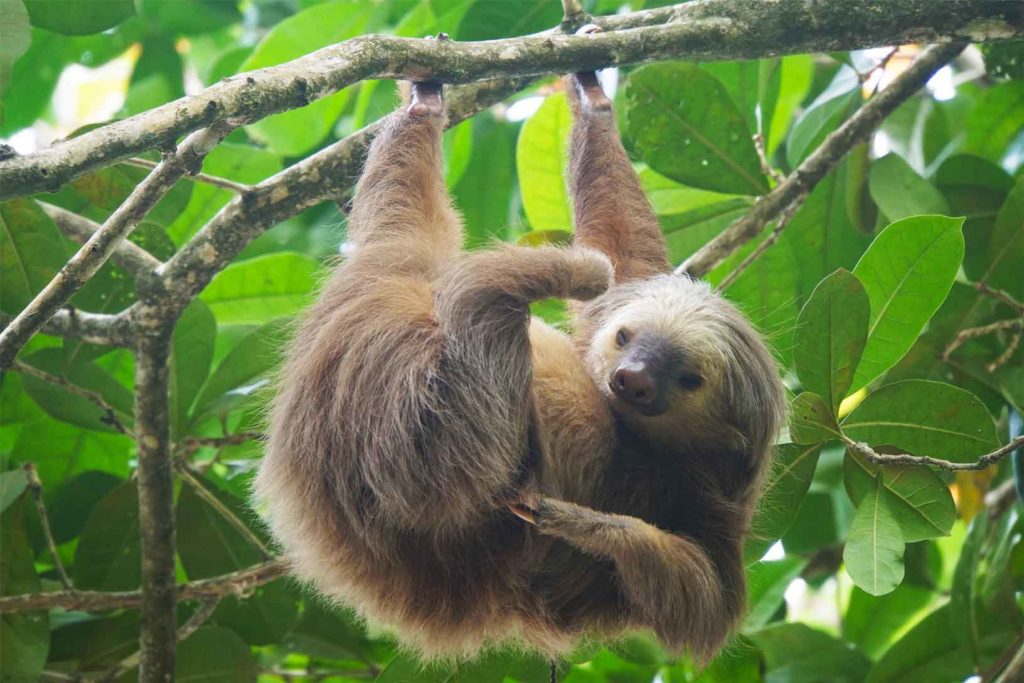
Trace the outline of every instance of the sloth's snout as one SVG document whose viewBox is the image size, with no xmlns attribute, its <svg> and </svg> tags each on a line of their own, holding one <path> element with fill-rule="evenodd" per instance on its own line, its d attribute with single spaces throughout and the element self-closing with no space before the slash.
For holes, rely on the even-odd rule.
<svg viewBox="0 0 1024 683">
<path fill-rule="evenodd" d="M 656 383 L 651 373 L 646 365 L 641 363 L 630 363 L 621 366 L 614 371 L 611 380 L 611 389 L 619 398 L 637 406 L 649 406 L 655 402 L 657 391 Z"/>
</svg>

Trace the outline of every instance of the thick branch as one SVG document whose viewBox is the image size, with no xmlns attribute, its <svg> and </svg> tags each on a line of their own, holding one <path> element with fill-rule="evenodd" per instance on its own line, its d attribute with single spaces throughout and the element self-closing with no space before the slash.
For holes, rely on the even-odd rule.
<svg viewBox="0 0 1024 683">
<path fill-rule="evenodd" d="M 174 154 L 168 155 L 146 179 L 135 188 L 130 195 L 69 261 L 0 334 L 0 370 L 8 367 L 18 351 L 32 335 L 94 275 L 147 213 L 186 172 L 197 171 L 202 159 L 229 131 L 225 126 L 215 126 L 195 133 L 185 140 Z"/>
<path fill-rule="evenodd" d="M 30 611 L 56 608 L 94 612 L 100 612 L 118 609 L 138 609 L 142 603 L 142 593 L 138 591 L 107 592 L 99 591 L 57 591 L 0 597 L 0 613 Z M 242 596 L 253 588 L 270 582 L 284 575 L 288 566 L 282 560 L 272 560 L 233 573 L 177 585 L 177 597 L 178 601 L 201 600 L 232 595 Z"/>
<path fill-rule="evenodd" d="M 139 515 L 142 556 L 142 595 L 140 613 L 140 682 L 145 683 L 172 681 L 174 676 L 175 642 L 175 551 L 173 497 L 173 479 L 171 461 L 169 423 L 169 365 L 171 326 L 169 322 L 163 330 L 152 333 L 140 330 L 136 344 L 136 434 L 138 467 Z"/>
<path fill-rule="evenodd" d="M 85 217 L 57 206 L 40 202 L 41 207 L 65 235 L 82 245 L 86 244 L 102 226 Z M 153 273 L 162 263 L 147 251 L 130 241 L 124 240 L 115 246 L 110 257 L 116 264 L 134 276 L 144 273 Z"/>
<path fill-rule="evenodd" d="M 58 312 L 44 324 L 41 331 L 50 335 L 77 339 L 89 343 L 110 346 L 126 347 L 131 345 L 128 316 L 92 313 L 72 308 L 67 308 Z M 0 325 L 6 326 L 14 317 L 0 313 Z"/>
<path fill-rule="evenodd" d="M 929 47 L 901 74 L 888 87 L 865 104 L 836 130 L 782 183 L 760 198 L 749 211 L 691 256 L 677 269 L 676 273 L 699 277 L 708 273 L 738 248 L 755 237 L 772 221 L 805 196 L 856 146 L 867 141 L 872 133 L 890 113 L 927 83 L 937 70 L 960 54 L 966 45 L 962 41 Z"/>
<path fill-rule="evenodd" d="M 1018 38 L 1024 35 L 1024 11 L 1020 2 L 1009 0 L 903 0 L 881 9 L 875 0 L 822 0 L 810 5 L 804 0 L 700 0 L 675 6 L 594 19 L 606 32 L 596 36 L 577 37 L 554 33 L 474 43 L 443 42 L 375 35 L 361 36 L 278 66 L 230 77 L 201 92 L 89 132 L 39 152 L 0 163 L 0 199 L 56 189 L 68 181 L 94 169 L 172 142 L 182 135 L 221 120 L 242 124 L 325 97 L 358 81 L 371 78 L 434 78 L 454 85 L 488 78 L 533 76 L 668 59 L 716 60 L 749 59 L 792 53 L 849 50 L 912 42 L 977 41 Z"/>
<path fill-rule="evenodd" d="M 857 442 L 843 435 L 842 440 L 849 448 L 870 462 L 881 465 L 926 465 L 949 471 L 969 471 L 983 470 L 991 466 L 1020 448 L 1024 447 L 1024 436 L 1017 437 L 1002 447 L 988 454 L 982 456 L 973 462 L 962 463 L 929 457 L 906 454 L 880 454 L 864 442 Z"/>
</svg>

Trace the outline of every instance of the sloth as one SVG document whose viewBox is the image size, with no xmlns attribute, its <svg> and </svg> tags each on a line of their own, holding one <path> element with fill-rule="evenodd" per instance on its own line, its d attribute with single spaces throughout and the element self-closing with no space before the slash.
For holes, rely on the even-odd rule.
<svg viewBox="0 0 1024 683">
<path fill-rule="evenodd" d="M 778 368 L 762 339 L 740 312 L 704 283 L 672 274 L 662 233 L 619 139 L 612 108 L 593 71 L 565 78 L 574 118 L 568 176 L 575 221 L 574 245 L 565 248 L 507 246 L 463 252 L 461 223 L 444 187 L 440 142 L 445 120 L 441 83 L 415 82 L 370 149 L 347 222 L 354 253 L 334 270 L 315 303 L 302 317 L 286 357 L 270 414 L 267 447 L 255 483 L 255 497 L 266 510 L 269 527 L 298 577 L 373 623 L 392 626 L 401 644 L 425 658 L 461 659 L 509 641 L 553 658 L 566 654 L 583 638 L 612 639 L 636 629 L 652 631 L 665 647 L 705 661 L 721 648 L 743 613 L 745 597 L 742 545 L 784 410 Z M 573 299 L 574 333 L 570 336 L 530 317 L 529 302 L 551 297 Z"/>
</svg>

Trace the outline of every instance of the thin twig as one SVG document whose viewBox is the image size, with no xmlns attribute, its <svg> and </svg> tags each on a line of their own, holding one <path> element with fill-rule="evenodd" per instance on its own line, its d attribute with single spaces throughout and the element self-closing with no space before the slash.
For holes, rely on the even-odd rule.
<svg viewBox="0 0 1024 683">
<path fill-rule="evenodd" d="M 257 549 L 264 561 L 272 558 L 273 554 L 251 528 L 208 489 L 184 461 L 178 460 L 176 469 L 182 478 L 194 491 L 202 499 L 233 527 L 253 546 Z"/>
<path fill-rule="evenodd" d="M 207 174 L 200 172 L 186 175 L 185 178 L 193 181 L 207 184 L 227 190 L 237 194 L 243 194 L 251 189 L 251 186 L 224 178 Z M 159 163 L 146 159 L 137 157 L 133 157 L 122 161 L 127 165 L 147 169 L 155 169 Z"/>
<path fill-rule="evenodd" d="M 65 590 L 70 591 L 75 590 L 60 558 L 50 525 L 47 511 L 42 493 L 42 484 L 38 475 L 38 471 L 34 463 L 25 463 L 22 467 L 26 474 L 27 480 L 27 486 L 36 506 L 41 529 L 53 560 L 54 566 Z"/>
<path fill-rule="evenodd" d="M 996 488 L 988 492 L 985 496 L 985 503 L 989 516 L 993 519 L 999 517 L 1005 512 L 1018 500 L 1015 478 L 1011 477 Z"/>
<path fill-rule="evenodd" d="M 117 609 L 139 609 L 142 599 L 142 591 L 123 591 L 115 592 L 74 590 L 25 594 L 0 597 L 0 613 L 29 611 L 58 608 L 94 612 L 99 612 Z M 201 600 L 216 597 L 245 595 L 254 588 L 279 578 L 285 574 L 288 565 L 282 560 L 274 559 L 228 574 L 177 585 L 177 601 Z"/>
<path fill-rule="evenodd" d="M 982 456 L 973 462 L 961 463 L 924 456 L 920 456 L 908 454 L 880 454 L 867 444 L 853 440 L 842 434 L 841 439 L 850 449 L 870 462 L 881 465 L 926 465 L 949 471 L 974 471 L 983 470 L 996 463 L 1019 448 L 1024 447 L 1024 436 L 1017 437 L 997 450 Z"/>
<path fill-rule="evenodd" d="M 189 136 L 173 154 L 168 154 L 155 170 L 146 177 L 54 277 L 0 334 L 0 370 L 9 367 L 18 351 L 103 265 L 125 238 L 168 191 L 182 175 L 195 169 L 205 156 L 231 130 L 226 124 L 203 129 Z"/>
<path fill-rule="evenodd" d="M 676 270 L 676 274 L 687 274 L 694 277 L 704 276 L 742 245 L 753 239 L 771 222 L 803 195 L 807 194 L 856 146 L 866 141 L 887 116 L 922 87 L 940 68 L 959 55 L 966 46 L 967 42 L 954 42 L 929 47 L 920 54 L 917 59 L 884 90 L 870 100 L 837 129 L 781 183 L 765 195 L 761 196 L 749 211 L 691 256 Z"/>
<path fill-rule="evenodd" d="M 1002 354 L 997 358 L 986 366 L 986 370 L 990 373 L 994 373 L 1011 359 L 1019 347 L 1021 342 L 1022 334 L 1024 331 L 1024 318 L 1021 318 L 1021 324 L 1015 331 Z"/>
<path fill-rule="evenodd" d="M 178 630 L 176 636 L 176 641 L 180 643 L 191 635 L 210 618 L 221 600 L 220 595 L 204 599 L 196 610 Z M 126 673 L 138 667 L 141 655 L 140 651 L 136 651 L 113 666 L 96 679 L 96 683 L 108 683 L 116 680 Z"/>
<path fill-rule="evenodd" d="M 992 287 L 985 282 L 979 282 L 974 285 L 975 289 L 981 293 L 999 300 L 1011 307 L 1019 314 L 1024 315 L 1024 305 L 1008 293 L 1003 290 Z"/>
<path fill-rule="evenodd" d="M 13 370 L 62 387 L 70 393 L 80 396 L 90 401 L 104 412 L 105 416 L 99 421 L 112 427 L 123 434 L 131 435 L 130 431 L 123 424 L 117 416 L 117 411 L 101 394 L 79 386 L 69 381 L 65 377 L 51 374 L 21 361 L 15 361 L 12 368 Z"/>
<path fill-rule="evenodd" d="M 189 437 L 179 444 L 179 450 L 178 457 L 183 459 L 187 458 L 199 449 L 204 447 L 221 449 L 228 446 L 239 445 L 251 441 L 263 441 L 267 437 L 263 432 L 245 431 L 218 437 Z"/>
<path fill-rule="evenodd" d="M 89 241 L 101 226 L 85 217 L 57 206 L 39 201 L 40 206 L 55 223 L 59 229 L 72 239 L 83 245 Z M 111 260 L 135 277 L 154 272 L 162 265 L 161 261 L 139 246 L 128 240 L 123 240 L 114 249 L 111 255 Z"/>
<path fill-rule="evenodd" d="M 762 172 L 778 184 L 785 180 L 785 175 L 777 169 L 773 167 L 767 157 L 764 136 L 760 131 L 752 136 L 753 143 L 758 156 Z"/>
<path fill-rule="evenodd" d="M 1019 646 L 1019 648 L 1006 667 L 995 680 L 994 683 L 1017 683 L 1024 678 L 1024 641 Z"/>
<path fill-rule="evenodd" d="M 1024 324 L 1024 319 L 1012 319 L 1010 320 L 1002 320 L 976 327 L 966 328 L 958 332 L 954 338 L 947 346 L 942 354 L 942 361 L 948 361 L 952 354 L 970 340 L 1000 331 L 1013 329 L 1020 330 Z"/>
<path fill-rule="evenodd" d="M 780 214 L 776 226 L 766 239 L 759 244 L 748 256 L 719 283 L 718 288 L 724 290 L 734 283 L 742 273 L 746 270 L 772 246 L 780 237 L 782 232 L 790 222 L 804 202 L 807 195 L 803 195 Z"/>
</svg>

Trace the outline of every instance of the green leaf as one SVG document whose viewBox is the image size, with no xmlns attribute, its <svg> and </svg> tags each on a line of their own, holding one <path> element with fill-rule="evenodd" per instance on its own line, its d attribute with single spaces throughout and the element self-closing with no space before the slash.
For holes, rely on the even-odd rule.
<svg viewBox="0 0 1024 683">
<path fill-rule="evenodd" d="M 300 651 L 319 658 L 371 661 L 370 647 L 365 630 L 351 611 L 330 605 L 319 599 L 306 600 L 298 622 L 287 636 L 287 644 L 292 651 Z"/>
<path fill-rule="evenodd" d="M 759 109 L 764 119 L 760 122 L 760 129 L 769 130 L 779 93 L 782 67 L 780 58 L 730 62 L 710 62 L 702 65 L 703 69 L 714 75 L 725 88 L 744 118 L 748 130 L 753 133 L 759 131 L 758 113 Z"/>
<path fill-rule="evenodd" d="M 949 534 L 956 519 L 956 506 L 946 484 L 936 473 L 924 467 L 891 465 L 881 466 L 869 462 L 855 452 L 848 450 L 844 463 L 845 485 L 852 501 L 857 506 L 874 488 L 879 477 L 885 490 L 884 495 L 887 505 L 898 521 L 905 542 L 915 542 Z"/>
<path fill-rule="evenodd" d="M 280 350 L 283 344 L 287 325 L 285 320 L 275 320 L 255 329 L 240 340 L 223 359 L 209 378 L 195 404 L 194 416 L 199 416 L 214 407 L 213 403 L 229 392 L 237 390 L 246 395 L 251 395 L 251 385 L 261 384 L 268 380 L 272 369 L 277 366 Z"/>
<path fill-rule="evenodd" d="M 279 64 L 300 57 L 320 48 L 337 43 L 363 33 L 375 8 L 372 3 L 348 1 L 317 4 L 285 19 L 273 27 L 262 39 L 239 69 L 249 71 Z M 285 156 L 302 156 L 319 144 L 328 134 L 345 106 L 351 91 L 347 89 L 327 97 L 314 101 L 302 108 L 274 115 L 250 125 L 246 129 L 250 136 L 266 145 L 276 153 Z"/>
<path fill-rule="evenodd" d="M 135 65 L 124 104 L 118 116 L 123 118 L 149 110 L 184 95 L 184 67 L 181 55 L 177 51 L 172 37 L 163 34 L 148 37 L 142 44 L 142 53 Z"/>
<path fill-rule="evenodd" d="M 212 620 L 215 624 L 229 628 L 241 637 L 247 644 L 260 646 L 279 644 L 294 624 L 298 615 L 298 601 L 296 595 L 285 586 L 286 578 L 255 588 L 250 595 L 238 596 L 229 596 L 223 599 L 215 611 Z"/>
<path fill-rule="evenodd" d="M 871 196 L 889 221 L 893 221 L 921 214 L 933 214 L 946 215 L 950 213 L 949 206 L 942 194 L 929 182 L 917 174 L 903 158 L 893 152 L 873 162 L 869 174 L 869 185 Z"/>
<path fill-rule="evenodd" d="M 850 601 L 842 620 L 843 633 L 844 637 L 857 645 L 872 659 L 876 659 L 892 645 L 901 633 L 933 599 L 932 591 L 905 583 L 884 596 L 873 596 L 855 587 L 851 590 Z"/>
<path fill-rule="evenodd" d="M 445 131 L 442 139 L 445 170 L 445 184 L 450 187 L 456 184 L 461 179 L 469 164 L 473 149 L 473 119 L 468 119 Z"/>
<path fill-rule="evenodd" d="M 103 0 L 98 2 L 94 0 L 23 0 L 30 16 L 32 25 L 66 35 L 83 35 L 100 32 L 113 27 L 135 15 L 133 0 Z"/>
<path fill-rule="evenodd" d="M 862 681 L 869 666 L 869 661 L 857 648 L 828 634 L 799 623 L 782 623 L 772 625 L 747 636 L 764 652 L 765 670 L 765 681 L 772 683 L 826 681 L 833 683 L 852 683 Z"/>
<path fill-rule="evenodd" d="M 572 124 L 571 115 L 564 93 L 557 93 L 546 98 L 543 104 L 525 123 L 521 129 L 516 148 L 516 162 L 524 209 L 533 230 L 573 230 L 572 212 L 566 189 L 564 170 L 570 129 Z"/>
<path fill-rule="evenodd" d="M 539 32 L 557 26 L 562 18 L 562 11 L 559 3 L 548 0 L 521 0 L 517 2 L 474 2 L 464 16 L 456 33 L 457 39 L 461 41 L 476 41 L 510 37 Z"/>
<path fill-rule="evenodd" d="M 127 482 L 110 491 L 94 508 L 85 525 L 75 550 L 74 581 L 76 588 L 84 590 L 131 590 L 139 587 L 141 575 L 141 554 L 139 538 L 138 495 L 134 482 Z"/>
<path fill-rule="evenodd" d="M 295 314 L 311 301 L 315 283 L 315 275 L 318 265 L 315 260 L 301 254 L 289 252 L 279 252 L 232 264 L 216 276 L 200 296 L 201 300 L 208 304 L 219 324 L 264 324 L 274 319 Z"/>
<path fill-rule="evenodd" d="M 1020 177 L 1017 181 L 999 212 L 992 233 L 988 254 L 988 265 L 979 281 L 986 281 L 991 286 L 1004 289 L 1019 300 L 1024 299 L 1024 280 L 1021 276 L 1020 265 L 1024 260 L 1024 177 Z"/>
<path fill-rule="evenodd" d="M 986 90 L 967 117 L 965 125 L 966 137 L 963 147 L 964 151 L 977 154 L 998 163 L 1004 156 L 1013 142 L 1018 139 L 1021 132 L 1021 122 L 1024 118 L 1024 81 L 1008 81 Z"/>
<path fill-rule="evenodd" d="M 52 648 L 50 654 L 50 661 L 76 661 L 82 670 L 94 670 L 107 669 L 138 650 L 139 632 L 139 617 L 137 611 L 126 611 L 110 618 L 92 618 L 61 625 L 55 628 L 52 634 Z M 123 683 L 127 683 L 130 675 L 119 679 Z"/>
<path fill-rule="evenodd" d="M 195 492 L 192 484 L 184 485 L 178 500 L 176 516 L 179 528 L 178 550 L 180 559 L 190 579 L 207 578 L 245 568 L 259 562 L 261 558 L 259 550 L 215 509 Z M 228 494 L 206 487 L 209 492 L 240 519 L 244 520 L 250 516 L 244 504 Z"/>
<path fill-rule="evenodd" d="M 27 485 L 27 475 L 25 471 L 20 469 L 0 473 L 0 513 L 7 509 L 21 494 L 25 489 Z"/>
<path fill-rule="evenodd" d="M 859 78 L 854 70 L 844 65 L 838 72 L 826 90 L 820 94 L 796 121 L 787 139 L 787 159 L 790 167 L 795 168 L 821 144 L 827 136 L 855 111 L 862 101 Z"/>
<path fill-rule="evenodd" d="M 13 63 L 29 49 L 31 41 L 31 36 L 29 16 L 21 0 L 0 0 L 0 97 L 4 94 L 7 84 L 11 79 Z M 4 104 L 0 103 L 0 124 L 4 119 Z"/>
<path fill-rule="evenodd" d="M 4 681 L 34 681 L 39 679 L 50 648 L 50 630 L 48 614 L 44 609 L 39 611 L 3 613 L 0 617 L 0 659 L 3 663 L 3 669 L 0 673 Z M 41 584 L 33 563 L 33 553 L 27 539 L 24 525 L 29 496 L 23 495 L 18 502 L 5 509 L 0 517 L 0 547 L 4 548 L 0 556 L 0 594 L 7 596 L 41 592 Z"/>
<path fill-rule="evenodd" d="M 784 444 L 776 447 L 772 461 L 772 469 L 765 484 L 751 526 L 751 530 L 743 553 L 747 561 L 759 559 L 775 541 L 784 535 L 792 523 L 811 483 L 821 450 L 820 444 L 801 446 L 794 444 Z"/>
<path fill-rule="evenodd" d="M 110 491 L 123 482 L 123 479 L 98 470 L 88 470 L 64 481 L 49 498 L 49 520 L 54 539 L 58 545 L 76 538 L 81 532 L 90 514 L 95 507 Z M 55 482 L 44 482 L 46 488 Z"/>
<path fill-rule="evenodd" d="M 961 232 L 963 220 L 937 216 L 915 216 L 895 222 L 880 233 L 860 260 L 853 271 L 867 290 L 871 305 L 871 322 L 867 341 L 851 390 L 859 389 L 881 375 L 900 360 L 912 346 L 928 321 L 945 299 L 955 279 L 963 257 L 964 244 Z"/>
<path fill-rule="evenodd" d="M 19 433 L 12 450 L 17 462 L 34 461 L 38 466 L 41 480 L 49 485 L 58 483 L 82 471 L 93 469 L 104 471 L 125 478 L 129 473 L 129 458 L 134 445 L 130 438 L 121 434 L 75 428 L 65 423 L 42 417 L 25 425 Z"/>
<path fill-rule="evenodd" d="M 954 572 L 949 607 L 954 610 L 957 618 L 952 620 L 952 632 L 956 639 L 956 643 L 963 646 L 970 661 L 977 663 L 980 657 L 982 625 L 981 621 L 983 617 L 980 607 L 978 573 L 984 557 L 984 546 L 987 539 L 989 527 L 987 515 L 981 514 L 976 516 L 972 522 L 965 539 Z"/>
<path fill-rule="evenodd" d="M 153 25 L 160 26 L 166 33 L 187 35 L 211 32 L 238 22 L 242 17 L 235 0 L 175 0 L 171 3 L 164 0 L 139 0 L 140 15 L 151 21 Z"/>
<path fill-rule="evenodd" d="M 820 283 L 800 312 L 795 333 L 795 361 L 797 371 L 804 389 L 822 396 L 833 415 L 849 390 L 867 338 L 870 310 L 868 295 L 856 276 L 840 268 Z"/>
<path fill-rule="evenodd" d="M 72 390 L 31 375 L 25 374 L 22 379 L 25 390 L 46 413 L 61 421 L 88 429 L 114 432 L 118 430 L 113 425 L 111 417 L 116 418 L 126 429 L 130 429 L 133 423 L 134 399 L 133 394 L 108 372 L 92 362 L 67 363 L 62 348 L 46 348 L 29 355 L 24 361 L 29 365 L 70 383 Z M 113 415 L 82 394 L 83 391 L 97 395 L 113 408 Z"/>
<path fill-rule="evenodd" d="M 875 445 L 890 445 L 912 454 L 946 459 L 958 462 L 970 462 L 1000 446 L 992 418 L 980 400 L 971 393 L 952 385 L 922 380 L 908 380 L 884 386 L 867 397 L 842 423 L 842 431 L 852 439 Z"/>
<path fill-rule="evenodd" d="M 772 158 L 779 145 L 783 142 L 792 122 L 793 113 L 804 99 L 811 85 L 814 71 L 813 57 L 809 55 L 790 55 L 782 58 L 779 90 L 774 113 L 771 117 L 766 138 L 766 149 L 768 158 Z"/>
<path fill-rule="evenodd" d="M 641 67 L 631 74 L 625 90 L 628 133 L 638 153 L 653 170 L 681 183 L 695 187 L 733 194 L 763 194 L 767 188 L 750 132 L 722 84 L 713 76 L 699 67 L 678 63 L 666 63 Z M 666 139 L 676 140 L 678 144 L 664 145 Z"/>
<path fill-rule="evenodd" d="M 839 428 L 831 411 L 819 395 L 809 392 L 803 392 L 792 401 L 790 408 L 790 432 L 794 443 L 801 444 L 816 444 L 839 437 Z"/>
<path fill-rule="evenodd" d="M 785 590 L 793 579 L 797 578 L 807 564 L 807 559 L 796 557 L 786 557 L 780 560 L 758 562 L 747 567 L 748 589 L 747 613 L 743 625 L 745 631 L 755 630 L 768 624 L 783 602 Z"/>
<path fill-rule="evenodd" d="M 885 489 L 879 477 L 873 488 L 861 501 L 852 521 L 843 555 L 848 573 L 856 585 L 869 594 L 877 596 L 891 592 L 902 582 L 904 574 L 903 555 L 905 544 L 898 522 L 889 508 L 887 501 L 883 496 Z"/>
<path fill-rule="evenodd" d="M 27 199 L 17 199 L 0 203 L 0 310 L 13 315 L 19 313 L 52 278 L 63 265 L 66 253 L 64 243 L 55 224 L 38 206 L 35 202 Z"/>
<path fill-rule="evenodd" d="M 148 170 L 120 164 L 91 173 L 75 179 L 54 196 L 53 203 L 74 212 L 83 214 L 101 222 L 120 206 L 129 195 L 148 175 Z M 171 189 L 147 214 L 145 221 L 163 228 L 171 224 L 187 205 L 190 199 L 194 183 L 181 179 Z"/>
<path fill-rule="evenodd" d="M 464 217 L 467 246 L 474 247 L 488 244 L 496 238 L 508 238 L 506 227 L 511 221 L 513 192 L 516 183 L 515 170 L 515 158 L 518 128 L 508 123 L 496 121 L 491 117 L 478 117 L 473 121 L 474 150 L 487 150 L 487 154 L 477 153 L 472 155 L 467 168 L 458 184 L 453 189 L 453 196 Z"/>
<path fill-rule="evenodd" d="M 181 436 L 186 428 L 191 407 L 207 378 L 213 355 L 217 329 L 216 321 L 209 307 L 201 300 L 191 302 L 178 320 L 173 333 L 170 367 L 171 428 L 173 436 Z"/>
<path fill-rule="evenodd" d="M 866 683 L 902 683 L 908 681 L 963 681 L 971 675 L 974 670 L 966 650 L 959 645 L 950 627 L 960 619 L 961 615 L 953 613 L 952 605 L 945 605 L 930 614 L 890 647 L 869 673 Z"/>
<path fill-rule="evenodd" d="M 199 629 L 178 646 L 175 663 L 175 680 L 185 683 L 255 683 L 258 678 L 258 669 L 247 645 L 234 633 L 227 629 L 216 627 L 204 627 Z"/>
</svg>

